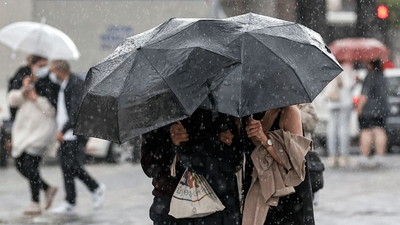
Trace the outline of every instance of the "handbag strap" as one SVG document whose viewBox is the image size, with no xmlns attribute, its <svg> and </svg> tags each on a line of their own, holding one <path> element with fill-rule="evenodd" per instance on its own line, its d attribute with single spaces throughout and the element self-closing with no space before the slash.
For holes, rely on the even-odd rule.
<svg viewBox="0 0 400 225">
<path fill-rule="evenodd" d="M 177 152 L 174 157 L 173 161 L 170 167 L 171 175 L 172 177 L 176 177 L 176 165 L 178 154 Z"/>
</svg>

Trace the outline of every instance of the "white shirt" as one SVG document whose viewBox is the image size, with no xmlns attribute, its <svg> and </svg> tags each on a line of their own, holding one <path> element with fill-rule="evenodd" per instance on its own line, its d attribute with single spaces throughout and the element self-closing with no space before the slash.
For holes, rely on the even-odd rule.
<svg viewBox="0 0 400 225">
<path fill-rule="evenodd" d="M 57 107 L 57 118 L 56 116 L 58 132 L 59 131 L 63 131 L 62 130 L 65 124 L 69 119 L 65 101 L 65 98 L 64 91 L 68 83 L 69 79 L 70 78 L 66 78 L 61 84 L 58 96 Z M 70 141 L 77 140 L 77 136 L 73 135 L 73 131 L 74 130 L 70 129 L 64 133 L 63 139 L 66 141 Z"/>
<path fill-rule="evenodd" d="M 344 69 L 342 73 L 329 84 L 328 85 L 331 90 L 333 90 L 333 86 L 337 85 L 338 84 L 334 82 L 341 82 L 341 87 L 336 87 L 336 91 L 339 96 L 339 98 L 337 102 L 328 102 L 328 107 L 332 109 L 341 109 L 346 108 L 353 107 L 352 90 L 356 82 L 355 82 L 357 74 L 353 69 L 353 68 L 352 64 L 351 64 L 346 63 L 342 64 L 343 70 Z"/>
</svg>

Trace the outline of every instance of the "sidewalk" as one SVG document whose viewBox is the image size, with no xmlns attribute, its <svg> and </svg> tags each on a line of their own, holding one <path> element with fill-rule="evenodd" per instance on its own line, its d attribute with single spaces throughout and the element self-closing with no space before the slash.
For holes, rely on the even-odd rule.
<svg viewBox="0 0 400 225">
<path fill-rule="evenodd" d="M 318 204 L 314 209 L 316 220 L 316 224 L 321 225 L 400 225 L 400 165 L 400 155 L 396 154 L 394 155 L 390 154 L 385 157 L 386 165 L 382 167 L 373 169 L 363 170 L 357 167 L 342 169 L 327 168 L 324 173 L 325 185 L 319 194 Z M 351 158 L 356 160 L 356 155 Z M 326 163 L 326 157 L 322 160 Z"/>
<path fill-rule="evenodd" d="M 78 225 L 82 224 L 111 225 L 123 224 L 136 225 L 152 225 L 147 213 L 152 201 L 152 189 L 151 180 L 144 175 L 140 166 L 126 163 L 118 165 L 100 164 L 87 166 L 88 171 L 97 179 L 107 185 L 106 201 L 104 207 L 96 211 L 92 210 L 90 194 L 80 181 L 76 181 L 78 193 L 77 216 L 55 216 L 47 212 L 35 217 L 22 216 L 22 212 L 29 202 L 28 184 L 17 172 L 13 167 L 0 171 L 0 224 L 59 224 Z M 315 208 L 316 225 L 400 225 L 400 155 L 388 155 L 386 158 L 387 166 L 378 169 L 362 170 L 356 168 L 340 169 L 326 168 L 324 175 L 325 185 L 318 195 L 318 204 Z M 58 166 L 47 166 L 42 169 L 42 175 L 47 181 L 60 187 L 60 191 L 57 195 L 53 207 L 63 201 L 64 193 L 62 185 L 61 172 Z"/>
<path fill-rule="evenodd" d="M 103 207 L 98 210 L 93 210 L 90 193 L 80 180 L 76 180 L 77 196 L 77 215 L 73 216 L 56 216 L 46 211 L 39 216 L 33 217 L 23 215 L 23 210 L 28 204 L 30 199 L 30 195 L 28 191 L 28 183 L 16 170 L 13 166 L 9 166 L 6 170 L 0 170 L 0 224 L 10 224 L 14 225 L 21 224 L 32 224 L 51 225 L 58 224 L 79 225 L 83 224 L 104 225 L 112 224 L 113 225 L 124 224 L 137 225 L 150 225 L 151 223 L 148 214 L 148 210 L 152 201 L 151 191 L 152 191 L 151 179 L 147 178 L 143 172 L 139 164 L 124 163 L 119 165 L 105 164 L 90 165 L 86 167 L 89 173 L 97 180 L 106 184 L 107 188 L 106 199 Z M 61 203 L 65 197 L 62 178 L 61 169 L 57 165 L 43 167 L 41 171 L 41 175 L 48 183 L 58 185 L 59 191 L 53 203 L 52 208 Z M 44 199 L 42 194 L 40 199 Z"/>
</svg>

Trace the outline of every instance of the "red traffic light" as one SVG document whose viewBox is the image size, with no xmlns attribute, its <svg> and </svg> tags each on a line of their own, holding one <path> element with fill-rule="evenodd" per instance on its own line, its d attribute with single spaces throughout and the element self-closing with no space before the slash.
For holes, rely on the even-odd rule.
<svg viewBox="0 0 400 225">
<path fill-rule="evenodd" d="M 380 5 L 377 9 L 377 15 L 379 19 L 387 19 L 389 15 L 389 11 L 387 7 L 384 5 Z"/>
</svg>

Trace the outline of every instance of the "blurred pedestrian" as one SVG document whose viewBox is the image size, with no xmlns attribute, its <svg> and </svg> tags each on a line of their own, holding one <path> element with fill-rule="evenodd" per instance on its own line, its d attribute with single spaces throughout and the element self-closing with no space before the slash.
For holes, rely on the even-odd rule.
<svg viewBox="0 0 400 225">
<path fill-rule="evenodd" d="M 210 111 L 202 109 L 197 109 L 190 117 L 177 123 L 160 128 L 142 135 L 142 154 L 141 161 L 142 167 L 147 176 L 153 179 L 153 192 L 154 198 L 152 206 L 150 208 L 150 217 L 155 225 L 173 225 L 178 224 L 187 225 L 191 224 L 196 225 L 204 224 L 211 225 L 233 225 L 241 223 L 239 195 L 236 177 L 235 173 L 242 159 L 241 149 L 237 148 L 238 134 L 236 124 L 232 117 L 219 113 L 217 117 Z M 177 219 L 168 215 L 172 196 L 184 172 L 186 167 L 191 171 L 203 175 L 225 207 L 224 211 L 216 212 L 206 217 Z M 176 170 L 176 177 L 171 176 L 171 165 L 176 153 L 178 153 L 178 160 L 175 166 Z"/>
<path fill-rule="evenodd" d="M 32 78 L 29 76 L 24 76 L 21 89 L 14 89 L 9 92 L 8 100 L 11 107 L 19 107 L 12 130 L 12 155 L 15 159 L 15 164 L 17 168 L 30 182 L 31 196 L 31 202 L 24 214 L 32 215 L 41 213 L 41 208 L 39 202 L 39 193 L 42 188 L 45 193 L 45 209 L 49 208 L 57 191 L 57 187 L 51 186 L 41 178 L 39 171 L 39 165 L 45 152 L 49 144 L 54 143 L 55 139 L 56 130 L 55 109 L 45 97 L 39 96 L 36 92 L 35 88 L 32 84 Z"/>
<path fill-rule="evenodd" d="M 364 80 L 361 94 L 359 102 L 356 107 L 356 110 L 359 117 L 360 131 L 360 146 L 361 156 L 359 162 L 361 166 L 371 166 L 380 165 L 383 163 L 383 159 L 386 152 L 387 144 L 387 137 L 385 129 L 386 118 L 389 112 L 388 95 L 388 85 L 383 73 L 383 64 L 381 59 L 374 59 L 368 63 L 368 74 Z M 375 155 L 373 162 L 368 159 L 371 153 L 372 144 L 374 144 L 376 157 Z"/>
<path fill-rule="evenodd" d="M 57 107 L 57 128 L 58 126 L 57 140 L 60 144 L 59 152 L 58 153 L 64 179 L 64 183 L 66 194 L 65 201 L 59 206 L 51 211 L 54 213 L 66 214 L 75 213 L 76 200 L 75 177 L 79 178 L 88 188 L 92 194 L 93 207 L 96 209 L 100 207 L 104 201 L 106 188 L 104 184 L 101 184 L 94 180 L 83 167 L 84 154 L 83 145 L 86 139 L 82 137 L 73 134 L 73 129 L 76 124 L 78 109 L 82 95 L 83 81 L 77 76 L 72 74 L 70 70 L 70 66 L 68 62 L 63 60 L 55 60 L 57 61 L 52 61 L 50 69 L 62 83 L 58 94 Z"/>
<path fill-rule="evenodd" d="M 327 145 L 329 157 L 329 165 L 333 167 L 343 167 L 348 166 L 349 162 L 350 134 L 349 132 L 350 128 L 350 119 L 353 108 L 352 95 L 352 89 L 356 83 L 357 75 L 353 68 L 353 64 L 350 62 L 341 62 L 344 71 L 329 84 L 327 88 L 327 94 L 329 101 L 327 106 L 329 109 L 329 118 L 327 128 Z"/>
<path fill-rule="evenodd" d="M 43 73 L 42 69 L 43 70 L 47 70 L 45 68 L 48 62 L 49 61 L 45 58 L 40 56 L 34 55 L 28 55 L 26 59 L 28 65 L 20 67 L 15 74 L 9 81 L 8 87 L 8 91 L 10 91 L 15 89 L 19 90 L 22 86 L 22 82 L 25 77 L 33 75 L 33 82 L 37 82 L 37 78 L 36 74 L 39 73 Z M 11 107 L 10 106 L 11 120 L 14 120 L 18 109 L 19 108 Z"/>
<path fill-rule="evenodd" d="M 16 73 L 9 81 L 8 87 L 8 91 L 15 90 L 19 90 L 22 86 L 22 81 L 25 77 L 30 76 L 32 83 L 35 87 L 36 93 L 41 96 L 46 97 L 55 108 L 57 103 L 54 104 L 54 94 L 52 95 L 49 93 L 52 92 L 58 94 L 58 90 L 54 91 L 52 90 L 53 85 L 60 86 L 57 84 L 51 83 L 46 81 L 46 79 L 42 79 L 45 75 L 49 73 L 47 65 L 48 60 L 40 56 L 34 55 L 28 55 L 26 59 L 28 65 L 20 67 Z M 12 127 L 18 108 L 10 106 L 11 119 L 3 120 L 3 126 L 1 128 L 2 139 L 0 141 L 5 148 L 10 150 L 12 145 L 11 137 L 11 133 L 7 132 L 7 127 Z"/>
<path fill-rule="evenodd" d="M 304 103 L 302 104 L 298 104 L 298 107 L 300 111 L 301 117 L 302 125 L 304 136 L 312 140 L 312 136 L 319 121 L 318 115 L 317 115 L 315 107 L 312 103 Z"/>
<path fill-rule="evenodd" d="M 315 224 L 314 219 L 311 184 L 306 160 L 305 159 L 306 154 L 311 148 L 311 140 L 303 137 L 302 125 L 300 112 L 297 107 L 294 105 L 281 108 L 273 109 L 260 113 L 255 114 L 251 117 L 242 119 L 242 126 L 246 130 L 241 130 L 242 141 L 244 143 L 243 147 L 246 154 L 246 162 L 244 180 L 244 188 L 245 198 L 242 225 L 272 224 L 311 225 Z M 299 185 L 289 185 L 296 182 Z"/>
</svg>

